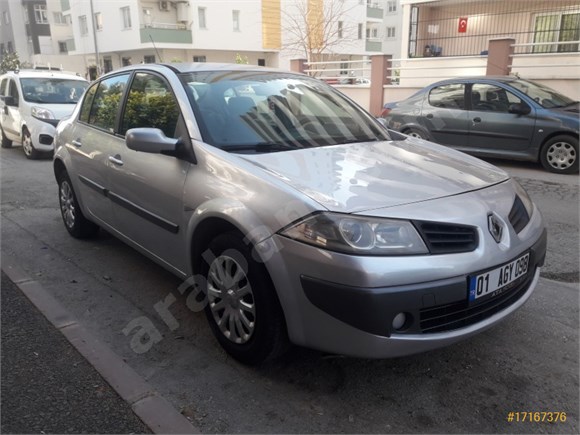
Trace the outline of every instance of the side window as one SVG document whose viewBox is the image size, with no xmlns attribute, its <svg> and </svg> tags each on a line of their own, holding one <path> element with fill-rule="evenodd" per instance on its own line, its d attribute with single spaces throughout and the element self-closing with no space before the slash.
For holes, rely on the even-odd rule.
<svg viewBox="0 0 580 435">
<path fill-rule="evenodd" d="M 134 78 L 130 88 L 124 114 L 120 133 L 125 134 L 127 130 L 133 128 L 146 127 L 157 128 L 163 131 L 166 136 L 172 138 L 176 137 L 176 128 L 180 113 L 176 99 L 166 81 L 159 76 L 147 73 L 137 73 Z"/>
<path fill-rule="evenodd" d="M 490 84 L 475 84 L 472 86 L 471 97 L 471 104 L 472 110 L 479 111 L 503 112 L 507 113 L 511 104 L 523 102 L 520 98 L 500 87 Z"/>
<path fill-rule="evenodd" d="M 116 76 L 107 79 L 100 82 L 93 99 L 89 116 L 89 124 L 105 130 L 109 132 L 114 133 L 116 119 L 122 96 L 129 77 L 127 73 L 126 75 Z"/>
<path fill-rule="evenodd" d="M 461 109 L 465 108 L 465 84 L 447 84 L 433 88 L 429 93 L 428 100 L 430 105 L 438 108 Z"/>
<path fill-rule="evenodd" d="M 98 86 L 98 83 L 93 85 L 86 91 L 80 111 L 79 120 L 88 123 L 89 121 L 89 117 L 93 100 Z"/>
<path fill-rule="evenodd" d="M 15 104 L 18 105 L 19 101 L 19 95 L 16 83 L 13 79 L 10 79 L 9 84 L 9 86 L 8 95 L 13 97 Z"/>
<path fill-rule="evenodd" d="M 9 79 L 5 78 L 0 82 L 0 96 L 4 96 L 6 95 L 6 91 L 8 80 Z"/>
</svg>

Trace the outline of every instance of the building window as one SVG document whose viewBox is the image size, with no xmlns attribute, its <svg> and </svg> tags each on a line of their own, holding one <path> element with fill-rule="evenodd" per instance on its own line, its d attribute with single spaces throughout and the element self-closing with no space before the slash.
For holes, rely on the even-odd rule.
<svg viewBox="0 0 580 435">
<path fill-rule="evenodd" d="M 258 66 L 265 67 L 266 65 L 266 60 L 262 58 L 259 58 L 258 61 Z"/>
<path fill-rule="evenodd" d="M 131 57 L 122 57 L 122 66 L 128 66 L 132 64 L 132 60 Z"/>
<path fill-rule="evenodd" d="M 358 40 L 363 39 L 363 25 L 364 24 L 360 23 L 358 25 Z"/>
<path fill-rule="evenodd" d="M 151 63 L 155 63 L 155 55 L 145 55 L 144 58 L 144 63 L 146 64 Z"/>
<path fill-rule="evenodd" d="M 376 28 L 367 28 L 366 31 L 366 38 L 369 39 L 374 38 L 378 38 L 378 29 Z"/>
<path fill-rule="evenodd" d="M 193 56 L 193 62 L 206 62 L 206 56 Z"/>
<path fill-rule="evenodd" d="M 59 49 L 59 53 L 64 53 L 64 54 L 68 53 L 68 50 L 67 45 L 65 41 L 59 41 L 58 44 Z"/>
<path fill-rule="evenodd" d="M 338 27 L 337 31 L 338 35 L 338 38 L 342 39 L 343 37 L 343 21 L 338 21 Z"/>
<path fill-rule="evenodd" d="M 396 27 L 387 27 L 386 30 L 386 38 L 388 39 L 392 39 L 396 37 Z"/>
<path fill-rule="evenodd" d="M 54 23 L 60 25 L 65 25 L 66 23 L 66 21 L 64 15 L 63 16 L 62 12 L 53 12 L 53 15 Z"/>
<path fill-rule="evenodd" d="M 10 22 L 8 11 L 4 11 L 3 14 L 3 18 L 4 24 L 9 24 Z"/>
<path fill-rule="evenodd" d="M 98 12 L 94 14 L 95 26 L 97 31 L 99 31 L 103 29 L 103 21 L 102 14 L 99 12 Z"/>
<path fill-rule="evenodd" d="M 86 36 L 88 33 L 87 17 L 84 15 L 83 16 L 79 16 L 79 27 L 81 36 Z"/>
<path fill-rule="evenodd" d="M 105 57 L 103 60 L 104 69 L 104 73 L 107 73 L 113 70 L 113 68 L 112 59 L 109 57 Z"/>
<path fill-rule="evenodd" d="M 25 6 L 23 6 L 23 16 L 24 24 L 29 24 L 29 12 L 27 7 Z"/>
<path fill-rule="evenodd" d="M 130 7 L 125 7 L 121 8 L 122 21 L 123 29 L 131 29 L 132 25 L 131 22 Z"/>
<path fill-rule="evenodd" d="M 580 40 L 580 13 L 552 13 L 539 15 L 535 17 L 533 43 L 547 42 L 551 43 L 556 42 L 576 41 Z M 533 47 L 533 53 L 562 52 L 577 52 L 580 46 L 577 44 L 538 45 Z"/>
<path fill-rule="evenodd" d="M 387 4 L 387 12 L 390 13 L 395 13 L 397 10 L 397 1 L 388 1 Z"/>
<path fill-rule="evenodd" d="M 199 29 L 205 29 L 207 28 L 206 23 L 206 8 L 199 7 L 198 10 Z"/>
<path fill-rule="evenodd" d="M 38 24 L 48 24 L 46 5 L 36 4 L 34 6 L 35 22 Z"/>
<path fill-rule="evenodd" d="M 238 10 L 234 10 L 232 11 L 233 25 L 233 31 L 240 31 L 240 11 Z"/>
</svg>

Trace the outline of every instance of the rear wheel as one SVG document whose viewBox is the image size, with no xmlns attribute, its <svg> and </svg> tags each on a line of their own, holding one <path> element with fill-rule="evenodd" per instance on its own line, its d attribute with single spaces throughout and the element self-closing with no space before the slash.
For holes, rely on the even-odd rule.
<svg viewBox="0 0 580 435">
<path fill-rule="evenodd" d="M 73 237 L 82 239 L 94 236 L 98 231 L 99 227 L 95 224 L 84 217 L 79 205 L 69 177 L 66 171 L 61 171 L 58 177 L 59 195 L 59 201 L 62 219 L 66 229 Z"/>
<path fill-rule="evenodd" d="M 22 135 L 22 146 L 25 156 L 29 159 L 38 159 L 41 155 L 39 151 L 35 149 L 33 144 L 31 135 L 27 128 L 24 128 Z"/>
<path fill-rule="evenodd" d="M 11 148 L 12 146 L 12 140 L 8 139 L 5 134 L 2 128 L 0 126 L 1 143 L 1 147 L 4 148 Z"/>
<path fill-rule="evenodd" d="M 264 266 L 253 259 L 250 249 L 236 231 L 217 236 L 210 244 L 211 260 L 203 263 L 202 271 L 205 281 L 207 298 L 206 315 L 213 333 L 221 345 L 232 357 L 245 364 L 259 364 L 278 355 L 287 348 L 288 342 L 284 317 L 273 285 Z"/>
<path fill-rule="evenodd" d="M 578 144 L 578 139 L 571 136 L 563 135 L 559 135 L 547 141 L 542 147 L 540 155 L 540 160 L 544 168 L 550 172 L 567 174 L 570 173 L 576 173 L 579 171 Z"/>
</svg>

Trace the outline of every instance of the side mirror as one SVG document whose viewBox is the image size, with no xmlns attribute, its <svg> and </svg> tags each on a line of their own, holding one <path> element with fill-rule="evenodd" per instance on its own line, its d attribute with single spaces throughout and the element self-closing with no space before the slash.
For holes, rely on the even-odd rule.
<svg viewBox="0 0 580 435">
<path fill-rule="evenodd" d="M 166 154 L 171 155 L 175 153 L 177 149 L 179 140 L 166 137 L 164 133 L 159 129 L 155 128 L 134 128 L 127 131 L 125 141 L 128 148 L 137 151 L 158 154 Z"/>
<path fill-rule="evenodd" d="M 519 115 L 526 115 L 530 113 L 531 111 L 531 107 L 524 103 L 516 103 L 510 105 L 508 110 L 510 114 L 511 113 Z"/>
<path fill-rule="evenodd" d="M 3 99 L 6 106 L 17 107 L 17 104 L 13 96 L 4 96 Z"/>
</svg>

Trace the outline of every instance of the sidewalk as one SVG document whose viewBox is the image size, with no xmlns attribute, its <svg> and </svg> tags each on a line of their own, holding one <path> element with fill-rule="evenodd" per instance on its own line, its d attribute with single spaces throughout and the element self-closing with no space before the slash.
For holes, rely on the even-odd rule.
<svg viewBox="0 0 580 435">
<path fill-rule="evenodd" d="M 81 324 L 37 281 L 30 278 L 20 267 L 14 258 L 3 256 L 2 261 L 1 292 L 1 397 L 0 433 L 136 433 L 197 434 L 201 432 L 151 385 L 107 346 Z"/>
</svg>

